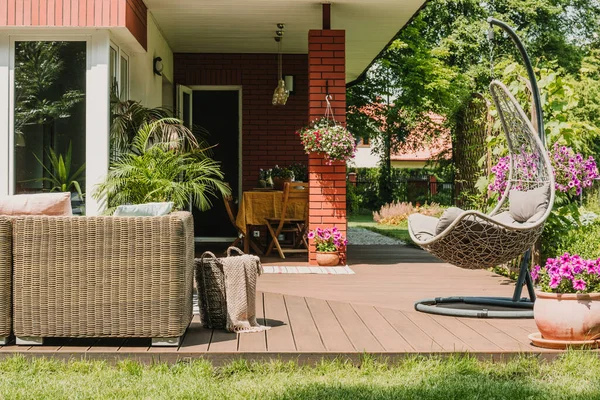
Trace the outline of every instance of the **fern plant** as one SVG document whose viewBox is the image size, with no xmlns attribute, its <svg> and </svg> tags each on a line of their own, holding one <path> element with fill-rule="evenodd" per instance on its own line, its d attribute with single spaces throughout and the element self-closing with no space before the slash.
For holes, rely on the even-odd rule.
<svg viewBox="0 0 600 400">
<path fill-rule="evenodd" d="M 50 191 L 71 192 L 73 188 L 79 195 L 81 200 L 83 199 L 83 195 L 79 181 L 85 170 L 85 163 L 78 168 L 74 173 L 71 173 L 72 145 L 70 142 L 65 158 L 62 154 L 57 154 L 51 147 L 48 151 L 48 157 L 51 168 L 48 168 L 35 154 L 33 154 L 37 161 L 41 165 L 48 176 L 43 177 L 32 180 L 38 182 L 46 182 L 50 183 Z"/>
<path fill-rule="evenodd" d="M 93 197 L 106 205 L 106 213 L 111 214 L 117 206 L 124 204 L 135 204 L 170 201 L 174 203 L 174 209 L 181 210 L 191 204 L 203 211 L 210 209 L 212 205 L 212 199 L 230 194 L 230 187 L 223 181 L 224 175 L 220 168 L 220 163 L 207 156 L 205 150 L 193 149 L 186 151 L 175 149 L 172 141 L 156 141 L 156 131 L 170 121 L 164 118 L 150 123 L 144 122 L 132 139 L 130 151 L 121 155 L 113 162 L 105 179 L 95 190 Z"/>
</svg>

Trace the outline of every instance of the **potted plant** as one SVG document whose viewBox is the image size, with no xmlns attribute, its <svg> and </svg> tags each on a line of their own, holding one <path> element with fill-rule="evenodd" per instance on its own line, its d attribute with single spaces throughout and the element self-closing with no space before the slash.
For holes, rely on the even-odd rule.
<svg viewBox="0 0 600 400">
<path fill-rule="evenodd" d="M 273 186 L 275 190 L 283 190 L 285 182 L 291 182 L 295 179 L 292 171 L 286 168 L 282 168 L 276 165 L 271 171 L 271 177 L 273 182 Z"/>
<path fill-rule="evenodd" d="M 328 118 L 321 118 L 312 122 L 312 123 L 296 132 L 300 137 L 303 145 L 307 154 L 315 152 L 320 153 L 324 155 L 328 164 L 330 164 L 334 161 L 339 161 L 346 162 L 354 157 L 356 150 L 356 142 L 352 134 L 343 126 Z"/>
<path fill-rule="evenodd" d="M 311 240 L 315 240 L 317 255 L 316 260 L 319 266 L 337 266 L 340 262 L 340 257 L 339 250 L 347 245 L 347 241 L 337 227 L 331 228 L 318 228 L 309 232 L 307 237 Z"/>
<path fill-rule="evenodd" d="M 308 169 L 306 164 L 298 163 L 293 163 L 287 168 L 292 171 L 293 175 L 294 175 L 295 181 L 304 182 L 308 182 Z"/>
<path fill-rule="evenodd" d="M 544 341 L 557 345 L 563 344 L 567 345 L 571 342 L 594 341 L 600 338 L 600 259 L 590 260 L 584 259 L 578 255 L 572 255 L 566 253 L 559 257 L 548 259 L 542 268 L 538 265 L 534 266 L 531 272 L 532 279 L 539 285 L 536 293 L 537 297 L 534 307 L 534 319 Z"/>
<path fill-rule="evenodd" d="M 119 155 L 116 161 L 113 161 L 104 181 L 98 185 L 93 197 L 106 203 L 106 213 L 111 214 L 117 206 L 124 204 L 138 204 L 150 202 L 173 202 L 176 210 L 186 209 L 190 203 L 201 211 L 206 211 L 212 207 L 212 199 L 229 195 L 231 191 L 224 179 L 224 175 L 220 167 L 220 163 L 208 157 L 203 149 L 174 149 L 171 141 L 164 142 L 156 139 L 152 136 L 160 126 L 169 121 L 158 120 L 150 123 L 143 123 L 133 138 L 130 151 Z"/>
</svg>

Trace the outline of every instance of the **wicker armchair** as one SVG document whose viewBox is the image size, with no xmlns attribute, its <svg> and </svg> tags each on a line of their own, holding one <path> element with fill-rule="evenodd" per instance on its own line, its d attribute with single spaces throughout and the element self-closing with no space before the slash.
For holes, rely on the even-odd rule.
<svg viewBox="0 0 600 400">
<path fill-rule="evenodd" d="M 12 226 L 10 217 L 0 217 L 0 345 L 6 344 L 7 340 L 11 333 L 12 316 L 11 318 L 12 310 L 11 298 L 12 282 L 11 274 L 12 272 Z"/>
<path fill-rule="evenodd" d="M 154 217 L 52 217 L 38 216 L 18 217 L 14 219 L 13 268 L 14 331 L 18 344 L 40 344 L 43 337 L 130 337 L 153 338 L 153 345 L 176 345 L 191 321 L 194 259 L 193 218 L 189 212 L 176 212 L 166 216 Z"/>
</svg>

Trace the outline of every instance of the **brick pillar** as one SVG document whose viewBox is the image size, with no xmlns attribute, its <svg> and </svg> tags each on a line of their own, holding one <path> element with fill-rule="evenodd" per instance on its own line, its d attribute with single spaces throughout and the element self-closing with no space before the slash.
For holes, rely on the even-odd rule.
<svg viewBox="0 0 600 400">
<path fill-rule="evenodd" d="M 341 125 L 346 123 L 345 51 L 345 30 L 309 30 L 309 49 L 308 55 L 309 67 L 309 121 L 324 116 L 326 107 L 325 95 L 328 87 L 329 93 L 332 97 L 331 104 L 335 118 Z M 309 173 L 309 229 L 337 226 L 345 235 L 347 230 L 346 207 L 346 164 L 342 162 L 335 162 L 331 165 L 327 165 L 323 156 L 319 154 L 310 154 L 308 167 Z M 310 242 L 309 262 L 312 266 L 316 264 L 316 252 L 314 243 Z M 345 253 L 342 258 L 345 260 Z"/>
</svg>

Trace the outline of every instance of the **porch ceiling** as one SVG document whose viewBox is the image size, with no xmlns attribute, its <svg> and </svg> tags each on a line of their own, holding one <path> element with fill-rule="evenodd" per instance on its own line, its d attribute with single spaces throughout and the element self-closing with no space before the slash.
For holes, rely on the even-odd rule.
<svg viewBox="0 0 600 400">
<path fill-rule="evenodd" d="M 276 53 L 277 46 L 273 38 L 277 23 L 282 22 L 286 24 L 283 48 L 284 53 L 308 53 L 307 30 L 321 28 L 321 18 L 322 2 L 309 0 L 144 0 L 174 52 L 213 53 Z M 337 0 L 331 2 L 331 29 L 346 29 L 346 58 L 347 66 L 346 81 L 349 82 L 357 78 L 376 56 L 422 5 L 427 0 Z"/>
</svg>

